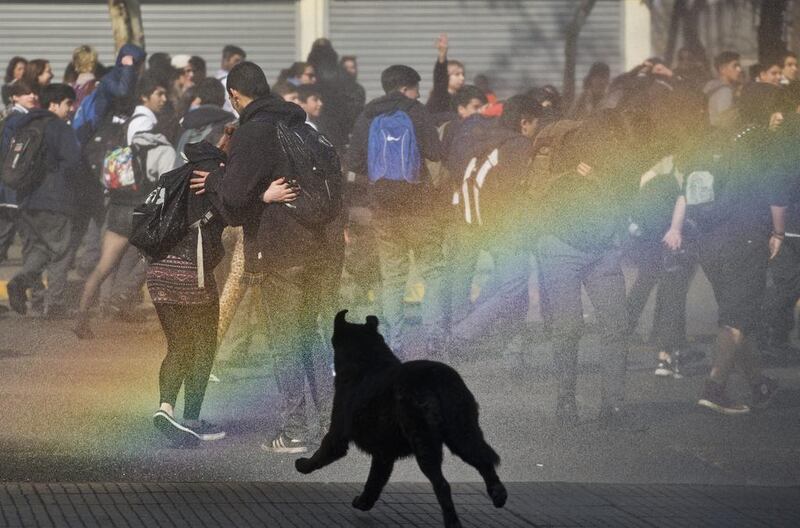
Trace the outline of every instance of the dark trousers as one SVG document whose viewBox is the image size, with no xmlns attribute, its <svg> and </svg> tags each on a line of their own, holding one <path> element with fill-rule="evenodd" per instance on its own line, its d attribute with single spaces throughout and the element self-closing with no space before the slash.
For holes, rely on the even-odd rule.
<svg viewBox="0 0 800 528">
<path fill-rule="evenodd" d="M 330 276 L 329 266 L 316 264 L 305 266 L 299 266 L 267 274 L 261 281 L 261 290 L 267 313 L 268 336 L 274 359 L 276 381 L 281 398 L 280 414 L 282 423 L 282 431 L 291 438 L 304 439 L 308 434 L 305 385 L 307 379 L 314 400 L 322 419 L 327 420 L 332 392 L 332 383 L 328 350 L 321 341 L 317 326 L 319 315 L 327 312 L 329 299 L 320 294 L 323 281 Z"/>
<path fill-rule="evenodd" d="M 666 270 L 663 262 L 668 253 L 659 240 L 655 241 L 643 241 L 635 246 L 638 267 L 636 278 L 627 295 L 627 306 L 630 329 L 635 327 L 651 293 L 652 289 L 657 287 L 656 300 L 651 339 L 660 350 L 671 352 L 686 347 L 686 299 L 691 279 L 696 269 L 696 260 L 691 252 L 686 253 L 687 258 Z"/>
<path fill-rule="evenodd" d="M 54 276 L 57 281 L 51 281 L 45 295 L 48 305 L 63 305 L 66 287 L 66 281 L 59 279 L 65 277 L 71 263 L 69 250 L 72 238 L 73 220 L 68 215 L 47 211 L 19 211 L 19 229 L 23 244 L 22 252 L 23 256 L 22 269 L 10 280 L 21 285 L 26 289 L 31 288 L 36 289 L 41 282 L 42 274 L 46 271 L 51 280 Z"/>
<path fill-rule="evenodd" d="M 185 398 L 183 417 L 188 420 L 198 419 L 199 417 L 217 347 L 217 329 L 219 313 L 218 303 L 189 305 L 169 304 L 154 304 L 167 341 L 167 354 L 161 365 L 159 380 L 161 402 L 175 406 L 180 388 L 184 384 Z"/>
<path fill-rule="evenodd" d="M 8 251 L 14 241 L 15 236 L 17 232 L 17 211 L 18 210 L 6 207 L 0 207 L 0 262 L 5 261 L 8 255 Z"/>
<path fill-rule="evenodd" d="M 399 356 L 403 357 L 402 331 L 404 324 L 404 297 L 412 262 L 425 283 L 426 290 L 421 309 L 423 335 L 426 343 L 433 343 L 442 338 L 444 334 L 442 305 L 439 291 L 443 266 L 442 239 L 441 227 L 436 219 L 426 216 L 411 216 L 378 214 L 375 219 L 376 230 L 383 288 L 383 310 L 388 328 L 386 335 L 388 343 Z"/>
<path fill-rule="evenodd" d="M 626 341 L 627 319 L 624 278 L 621 267 L 621 255 L 619 250 L 583 251 L 571 246 L 554 236 L 546 235 L 540 238 L 537 244 L 537 254 L 552 320 L 552 338 L 554 358 L 559 384 L 559 399 L 574 398 L 577 384 L 579 343 L 583 333 L 583 311 L 580 288 L 584 286 L 596 311 L 601 330 L 601 352 L 600 356 L 602 377 L 601 394 L 601 405 L 605 407 L 618 405 L 623 401 L 627 363 L 627 345 Z"/>
<path fill-rule="evenodd" d="M 771 335 L 772 340 L 779 343 L 788 342 L 790 334 L 795 325 L 794 314 L 794 307 L 800 296 L 800 239 L 787 237 L 784 242 L 778 255 L 770 261 L 768 269 L 769 281 L 764 306 L 764 327 Z"/>
<path fill-rule="evenodd" d="M 443 322 L 453 336 L 460 331 L 455 328 L 466 319 L 472 307 L 471 297 L 472 285 L 480 252 L 482 248 L 481 238 L 474 228 L 467 229 L 467 226 L 454 223 L 446 227 L 444 234 L 444 269 L 441 277 L 440 298 Z"/>
</svg>

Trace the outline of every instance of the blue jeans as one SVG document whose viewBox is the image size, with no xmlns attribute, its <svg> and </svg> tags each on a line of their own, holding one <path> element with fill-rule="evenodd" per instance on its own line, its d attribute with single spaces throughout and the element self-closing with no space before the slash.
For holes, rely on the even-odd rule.
<svg viewBox="0 0 800 528">
<path fill-rule="evenodd" d="M 605 408 L 619 405 L 623 402 L 627 362 L 627 344 L 626 340 L 627 318 L 625 284 L 621 266 L 621 252 L 615 248 L 595 251 L 583 251 L 573 247 L 554 236 L 545 235 L 537 242 L 537 254 L 552 317 L 552 336 L 554 359 L 559 384 L 558 393 L 559 399 L 575 398 L 578 369 L 578 348 L 584 329 L 581 287 L 585 287 L 589 297 L 596 311 L 601 330 L 601 406 Z"/>
</svg>

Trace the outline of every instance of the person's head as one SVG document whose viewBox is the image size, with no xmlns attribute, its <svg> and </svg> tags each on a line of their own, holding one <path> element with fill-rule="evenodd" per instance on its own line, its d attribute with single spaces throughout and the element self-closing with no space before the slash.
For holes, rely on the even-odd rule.
<svg viewBox="0 0 800 528">
<path fill-rule="evenodd" d="M 742 68 L 740 62 L 740 56 L 737 52 L 731 51 L 723 51 L 714 58 L 714 67 L 720 80 L 726 84 L 734 84 L 741 81 L 742 73 Z"/>
<path fill-rule="evenodd" d="M 222 54 L 221 69 L 225 71 L 231 71 L 233 67 L 245 60 L 247 55 L 243 49 L 234 45 L 226 45 L 223 49 Z"/>
<path fill-rule="evenodd" d="M 519 133 L 527 137 L 533 137 L 537 127 L 538 119 L 544 116 L 545 110 L 536 99 L 528 95 L 515 95 L 510 98 L 504 103 L 503 112 L 499 120 L 499 125 L 503 127 Z"/>
<path fill-rule="evenodd" d="M 138 82 L 136 91 L 138 104 L 144 106 L 157 114 L 162 110 L 167 100 L 167 89 L 163 82 L 156 76 L 149 72 L 147 72 L 141 76 Z"/>
<path fill-rule="evenodd" d="M 477 74 L 473 80 L 473 84 L 483 91 L 485 95 L 492 91 L 490 85 L 490 81 L 487 75 L 483 74 Z"/>
<path fill-rule="evenodd" d="M 40 88 L 49 84 L 53 77 L 53 73 L 49 61 L 42 59 L 33 59 L 28 64 L 24 76 L 25 80 L 35 89 Z"/>
<path fill-rule="evenodd" d="M 770 83 L 754 82 L 748 84 L 743 87 L 741 96 L 738 103 L 740 117 L 745 124 L 751 124 L 765 126 L 769 124 L 775 114 L 781 114 L 784 108 L 785 102 L 780 88 Z"/>
<path fill-rule="evenodd" d="M 465 82 L 465 67 L 460 61 L 454 60 L 448 60 L 448 90 L 452 95 L 462 88 Z"/>
<path fill-rule="evenodd" d="M 310 118 L 317 118 L 320 116 L 323 104 L 322 98 L 318 89 L 312 85 L 300 85 L 297 89 L 298 104 L 304 109 Z"/>
<path fill-rule="evenodd" d="M 61 83 L 53 83 L 42 88 L 40 99 L 41 107 L 56 115 L 59 119 L 66 120 L 73 110 L 76 95 L 75 91 L 71 86 Z"/>
<path fill-rule="evenodd" d="M 8 94 L 12 104 L 20 106 L 29 110 L 35 108 L 38 103 L 38 96 L 35 90 L 28 82 L 23 79 L 10 86 L 8 90 Z"/>
<path fill-rule="evenodd" d="M 357 79 L 358 75 L 358 67 L 357 60 L 356 56 L 352 55 L 346 55 L 342 57 L 340 63 L 344 71 L 354 79 Z"/>
<path fill-rule="evenodd" d="M 453 96 L 453 106 L 461 119 L 465 119 L 470 116 L 480 112 L 488 102 L 485 92 L 476 86 L 472 85 L 466 85 Z"/>
<path fill-rule="evenodd" d="M 213 77 L 206 77 L 199 82 L 194 88 L 194 98 L 192 102 L 192 106 L 207 105 L 211 105 L 219 107 L 223 106 L 225 102 L 225 88 L 219 80 Z"/>
<path fill-rule="evenodd" d="M 610 68 L 608 64 L 601 62 L 595 62 L 592 65 L 588 73 L 583 82 L 583 88 L 595 95 L 600 96 L 606 92 L 610 82 Z"/>
<path fill-rule="evenodd" d="M 419 85 L 421 78 L 418 72 L 409 66 L 403 65 L 394 65 L 385 69 L 381 75 L 381 84 L 384 91 L 387 95 L 393 92 L 398 92 L 411 99 L 418 99 L 420 95 L 419 92 Z"/>
<path fill-rule="evenodd" d="M 294 103 L 299 104 L 298 91 L 298 87 L 286 81 L 282 81 L 275 84 L 272 89 L 272 92 L 281 97 L 285 101 Z"/>
<path fill-rule="evenodd" d="M 18 56 L 14 56 L 9 62 L 6 69 L 4 81 L 7 84 L 12 82 L 21 80 L 25 72 L 28 62 L 25 58 Z"/>
<path fill-rule="evenodd" d="M 194 73 L 194 82 L 198 83 L 207 77 L 207 68 L 206 61 L 202 57 L 196 56 L 191 56 L 188 62 Z"/>
<path fill-rule="evenodd" d="M 73 51 L 72 58 L 72 63 L 77 74 L 94 73 L 97 64 L 98 56 L 96 50 L 92 47 L 88 45 L 83 45 L 78 47 Z"/>
<path fill-rule="evenodd" d="M 760 83 L 765 83 L 779 86 L 780 84 L 782 69 L 781 65 L 776 61 L 766 61 L 758 65 L 756 81 Z"/>
<path fill-rule="evenodd" d="M 533 97 L 545 110 L 546 115 L 553 118 L 560 117 L 562 112 L 562 99 L 558 90 L 553 85 L 545 85 L 545 86 L 529 90 L 526 95 Z"/>
<path fill-rule="evenodd" d="M 235 65 L 228 75 L 227 80 L 227 90 L 230 98 L 231 104 L 236 111 L 240 113 L 254 100 L 268 96 L 270 92 L 269 84 L 263 71 L 259 66 L 252 62 L 245 61 Z"/>
<path fill-rule="evenodd" d="M 787 50 L 782 53 L 779 61 L 782 68 L 782 77 L 789 81 L 796 81 L 798 77 L 798 58 L 796 53 Z"/>
<path fill-rule="evenodd" d="M 175 69 L 175 73 L 176 77 L 175 82 L 178 88 L 184 91 L 195 84 L 195 72 L 190 63 L 191 56 L 184 54 L 181 54 L 171 57 L 171 67 Z"/>
<path fill-rule="evenodd" d="M 78 74 L 76 70 L 73 62 L 69 62 L 66 66 L 62 79 L 62 82 L 68 84 L 75 84 L 78 78 Z"/>
</svg>

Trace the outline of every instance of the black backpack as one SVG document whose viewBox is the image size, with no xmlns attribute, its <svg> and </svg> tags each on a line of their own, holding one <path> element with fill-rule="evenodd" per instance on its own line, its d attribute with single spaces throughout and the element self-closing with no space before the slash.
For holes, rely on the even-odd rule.
<svg viewBox="0 0 800 528">
<path fill-rule="evenodd" d="M 0 179 L 10 188 L 16 191 L 26 191 L 36 188 L 44 179 L 46 172 L 45 128 L 53 118 L 48 116 L 42 116 L 35 119 L 16 131 L 11 140 L 3 161 Z"/>
<path fill-rule="evenodd" d="M 277 123 L 277 136 L 282 149 L 289 161 L 293 184 L 301 189 L 295 201 L 285 204 L 300 223 L 312 227 L 326 224 L 331 221 L 340 213 L 342 205 L 343 179 L 339 157 L 332 143 L 322 134 L 306 123 L 290 127 L 281 121 Z"/>
</svg>

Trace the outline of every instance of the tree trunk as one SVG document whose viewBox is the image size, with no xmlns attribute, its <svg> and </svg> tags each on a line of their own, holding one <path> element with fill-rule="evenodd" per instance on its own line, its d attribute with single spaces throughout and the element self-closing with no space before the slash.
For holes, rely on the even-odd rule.
<svg viewBox="0 0 800 528">
<path fill-rule="evenodd" d="M 143 27 L 141 17 L 140 0 L 109 0 L 109 9 L 116 52 L 124 45 L 129 43 L 138 45 L 144 49 L 145 44 Z"/>
<path fill-rule="evenodd" d="M 707 0 L 694 0 L 690 8 L 685 12 L 684 33 L 684 46 L 693 52 L 705 56 L 705 47 L 702 42 L 700 36 L 700 16 L 707 8 Z"/>
<path fill-rule="evenodd" d="M 784 17 L 788 2 L 787 0 L 762 0 L 760 3 L 759 15 L 758 40 L 758 50 L 759 62 L 763 63 L 768 61 L 777 59 L 780 54 L 786 49 L 786 44 L 783 40 L 784 21 Z"/>
<path fill-rule="evenodd" d="M 597 0 L 580 0 L 576 7 L 571 21 L 566 29 L 565 50 L 565 64 L 563 80 L 563 108 L 568 108 L 571 104 L 575 97 L 575 81 L 578 41 L 581 30 L 588 18 Z"/>
</svg>

